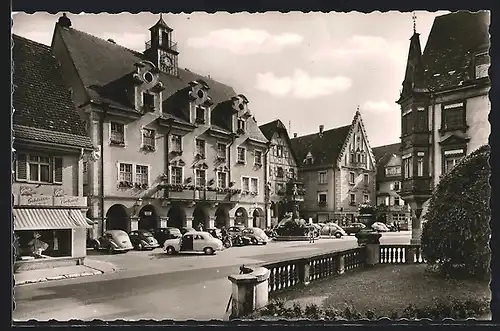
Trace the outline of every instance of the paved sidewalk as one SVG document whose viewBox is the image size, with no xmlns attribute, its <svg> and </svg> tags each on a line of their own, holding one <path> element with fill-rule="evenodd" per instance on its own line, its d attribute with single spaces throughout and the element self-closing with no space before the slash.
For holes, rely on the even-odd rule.
<svg viewBox="0 0 500 331">
<path fill-rule="evenodd" d="M 97 275 L 116 271 L 117 269 L 113 264 L 106 262 L 89 259 L 85 259 L 85 265 L 78 265 L 54 268 L 50 268 L 24 271 L 14 274 L 15 284 L 16 286 L 43 282 L 47 281 L 67 279 L 80 277 Z"/>
</svg>

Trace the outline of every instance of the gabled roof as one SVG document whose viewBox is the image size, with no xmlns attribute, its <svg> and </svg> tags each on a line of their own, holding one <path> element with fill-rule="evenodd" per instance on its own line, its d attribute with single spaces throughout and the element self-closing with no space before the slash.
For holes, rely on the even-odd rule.
<svg viewBox="0 0 500 331">
<path fill-rule="evenodd" d="M 424 77 L 420 79 L 423 80 L 426 87 L 437 91 L 469 84 L 475 79 L 474 74 L 474 53 L 479 51 L 488 50 L 490 44 L 489 33 L 490 14 L 486 11 L 476 12 L 461 11 L 439 16 L 435 18 L 429 37 L 421 58 L 424 68 Z M 410 43 L 410 53 L 414 53 L 414 39 Z"/>
<path fill-rule="evenodd" d="M 301 167 L 306 156 L 310 151 L 313 157 L 313 166 L 332 165 L 336 164 L 338 158 L 342 150 L 343 145 L 348 137 L 352 125 L 353 124 L 323 131 L 323 134 L 315 133 L 291 139 L 292 148 L 298 159 L 298 165 Z"/>
<path fill-rule="evenodd" d="M 92 147 L 91 141 L 87 134 L 76 109 L 72 101 L 70 93 L 64 84 L 58 63 L 52 55 L 50 47 L 13 34 L 13 59 L 14 65 L 13 82 L 15 86 L 13 97 L 13 106 L 15 110 L 13 117 L 14 136 L 20 139 L 40 141 L 78 147 L 88 148 Z"/>
<path fill-rule="evenodd" d="M 102 101 L 126 110 L 135 111 L 133 106 L 125 95 L 125 89 L 133 87 L 129 81 L 137 63 L 148 59 L 143 54 L 76 29 L 59 27 L 56 23 L 55 33 L 59 33 L 70 55 L 76 69 L 79 74 L 88 94 L 89 100 Z M 163 92 L 164 118 L 171 118 L 180 123 L 187 123 L 180 108 L 188 106 L 188 88 L 193 81 L 204 81 L 210 86 L 209 95 L 214 103 L 214 108 L 237 95 L 233 88 L 210 78 L 195 73 L 187 69 L 178 68 L 178 76 L 170 75 L 160 71 L 160 80 L 165 88 Z M 218 119 L 218 114 L 226 112 L 214 111 L 212 115 L 212 121 L 214 125 L 229 133 L 229 128 L 226 121 Z M 249 135 L 259 140 L 267 141 L 256 125 L 249 125 Z"/>
<path fill-rule="evenodd" d="M 288 134 L 288 130 L 287 130 L 285 125 L 278 119 L 275 120 L 259 126 L 260 130 L 267 139 L 267 140 L 271 141 L 275 132 L 280 132 L 285 135 L 284 136 L 291 151 L 293 158 L 294 158 L 297 165 L 300 166 L 300 164 L 301 160 L 298 159 L 292 146 L 291 140 Z"/>
<path fill-rule="evenodd" d="M 385 172 L 384 168 L 394 155 L 401 156 L 401 150 L 400 152 L 401 142 L 392 144 L 375 147 L 372 149 L 374 156 L 376 160 L 377 172 L 377 180 L 385 180 Z"/>
</svg>

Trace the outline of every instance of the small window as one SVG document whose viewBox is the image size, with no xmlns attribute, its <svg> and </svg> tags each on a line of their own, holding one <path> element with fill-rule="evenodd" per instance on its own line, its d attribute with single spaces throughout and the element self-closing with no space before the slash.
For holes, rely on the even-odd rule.
<svg viewBox="0 0 500 331">
<path fill-rule="evenodd" d="M 227 173 L 225 172 L 218 172 L 217 175 L 217 186 L 220 188 L 226 188 L 227 186 Z"/>
<path fill-rule="evenodd" d="M 352 193 L 350 195 L 350 201 L 351 205 L 355 204 L 356 200 L 356 195 Z"/>
<path fill-rule="evenodd" d="M 363 197 L 365 203 L 369 202 L 369 195 L 368 194 L 364 194 Z"/>
<path fill-rule="evenodd" d="M 442 111 L 442 129 L 447 130 L 462 129 L 465 125 L 465 111 L 464 102 L 457 103 L 448 105 L 444 105 Z"/>
<path fill-rule="evenodd" d="M 142 132 L 143 146 L 143 148 L 147 148 L 151 150 L 155 150 L 155 130 L 145 128 Z"/>
<path fill-rule="evenodd" d="M 284 178 L 284 171 L 282 167 L 277 167 L 277 178 Z"/>
<path fill-rule="evenodd" d="M 205 108 L 200 106 L 197 106 L 196 109 L 196 113 L 195 122 L 201 124 L 205 124 Z"/>
<path fill-rule="evenodd" d="M 394 204 L 395 206 L 399 206 L 400 204 L 400 198 L 399 197 L 395 197 L 394 200 Z"/>
<path fill-rule="evenodd" d="M 276 146 L 276 154 L 277 152 L 276 156 L 279 157 L 283 157 L 283 146 Z"/>
<path fill-rule="evenodd" d="M 136 165 L 136 183 L 140 184 L 141 185 L 147 185 L 149 184 L 148 175 L 148 166 L 140 165 Z"/>
<path fill-rule="evenodd" d="M 217 157 L 220 161 L 225 162 L 226 160 L 227 151 L 227 147 L 226 144 L 220 143 L 218 143 L 217 146 Z"/>
<path fill-rule="evenodd" d="M 411 157 L 409 157 L 403 160 L 404 172 L 404 177 L 405 179 L 414 177 L 413 176 L 413 158 Z"/>
<path fill-rule="evenodd" d="M 199 156 L 204 159 L 206 155 L 205 152 L 205 140 L 200 139 L 196 139 L 196 154 Z"/>
<path fill-rule="evenodd" d="M 295 169 L 293 168 L 289 168 L 289 179 L 295 179 Z"/>
<path fill-rule="evenodd" d="M 250 178 L 248 177 L 243 177 L 242 180 L 242 190 L 245 191 L 249 191 L 250 189 Z"/>
<path fill-rule="evenodd" d="M 319 193 L 318 196 L 318 203 L 321 204 L 326 204 L 327 200 L 327 193 Z"/>
<path fill-rule="evenodd" d="M 253 193 L 257 194 L 258 192 L 258 179 L 256 178 L 251 178 L 251 182 L 250 191 Z"/>
<path fill-rule="evenodd" d="M 445 174 L 449 172 L 454 166 L 458 164 L 463 157 L 464 156 L 446 156 L 444 160 L 444 170 Z"/>
<path fill-rule="evenodd" d="M 128 182 L 132 182 L 132 164 L 122 163 L 120 163 L 119 168 L 119 180 L 122 181 Z"/>
<path fill-rule="evenodd" d="M 125 142 L 124 137 L 124 133 L 125 127 L 123 123 L 111 122 L 110 123 L 110 140 L 112 144 L 114 144 L 123 145 Z"/>
<path fill-rule="evenodd" d="M 242 164 L 246 163 L 246 149 L 243 147 L 238 147 L 237 150 L 237 162 Z"/>
<path fill-rule="evenodd" d="M 142 94 L 143 98 L 143 106 L 149 110 L 154 110 L 155 108 L 155 96 L 152 94 L 145 92 Z"/>
<path fill-rule="evenodd" d="M 172 134 L 171 137 L 171 148 L 170 148 L 172 152 L 182 152 L 182 136 L 174 134 Z"/>
<path fill-rule="evenodd" d="M 276 183 L 276 193 L 281 194 L 283 194 L 285 190 L 284 188 L 284 184 L 282 183 Z"/>
<path fill-rule="evenodd" d="M 83 161 L 83 167 L 82 171 L 83 175 L 83 185 L 88 184 L 88 163 L 87 161 Z"/>
<path fill-rule="evenodd" d="M 364 174 L 364 185 L 368 185 L 369 183 L 369 176 L 368 174 Z"/>
<path fill-rule="evenodd" d="M 393 186 L 395 191 L 399 191 L 400 189 L 400 182 L 394 182 L 394 185 Z"/>
<path fill-rule="evenodd" d="M 196 169 L 196 181 L 195 185 L 198 186 L 206 186 L 206 170 L 200 169 Z"/>
<path fill-rule="evenodd" d="M 349 175 L 349 184 L 355 184 L 355 174 L 354 172 L 350 172 Z"/>
<path fill-rule="evenodd" d="M 417 160 L 417 176 L 422 177 L 424 174 L 424 158 L 422 157 L 418 157 Z"/>
<path fill-rule="evenodd" d="M 262 166 L 262 153 L 263 152 L 255 150 L 257 151 L 254 151 L 254 164 L 257 166 Z"/>
<path fill-rule="evenodd" d="M 171 184 L 179 185 L 182 184 L 183 180 L 182 181 L 183 173 L 182 168 L 173 166 L 172 168 L 171 166 Z"/>
<path fill-rule="evenodd" d="M 326 184 L 327 182 L 327 173 L 325 172 L 318 172 L 318 183 L 321 184 Z"/>
<path fill-rule="evenodd" d="M 237 129 L 239 133 L 244 133 L 245 131 L 245 121 L 242 119 L 238 119 L 237 124 Z"/>
</svg>

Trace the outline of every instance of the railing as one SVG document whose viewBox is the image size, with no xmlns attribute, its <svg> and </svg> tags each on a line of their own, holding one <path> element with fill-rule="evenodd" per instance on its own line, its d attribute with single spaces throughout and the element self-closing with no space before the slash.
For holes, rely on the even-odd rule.
<svg viewBox="0 0 500 331">
<path fill-rule="evenodd" d="M 344 271 L 352 271 L 364 267 L 365 261 L 365 247 L 360 247 L 349 250 L 333 252 L 304 258 L 293 259 L 271 263 L 261 265 L 270 270 L 269 285 L 269 293 L 273 294 L 282 290 L 288 289 L 300 284 L 309 284 L 310 282 L 326 278 L 335 275 L 344 273 Z"/>
<path fill-rule="evenodd" d="M 177 52 L 178 44 L 177 42 L 168 42 L 167 45 L 163 45 L 168 47 L 167 48 L 173 51 Z M 145 42 L 145 49 L 147 50 L 151 48 L 152 44 L 151 45 L 151 40 Z"/>
<path fill-rule="evenodd" d="M 423 258 L 420 245 L 380 245 L 380 258 L 379 263 L 384 264 L 400 264 L 415 263 L 419 264 L 426 263 L 425 259 Z"/>
</svg>

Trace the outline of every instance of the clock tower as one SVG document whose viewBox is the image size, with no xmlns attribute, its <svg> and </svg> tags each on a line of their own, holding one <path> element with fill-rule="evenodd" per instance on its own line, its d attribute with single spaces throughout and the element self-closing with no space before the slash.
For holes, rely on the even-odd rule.
<svg viewBox="0 0 500 331">
<path fill-rule="evenodd" d="M 178 76 L 178 58 L 177 43 L 172 41 L 172 35 L 173 29 L 168 26 L 163 19 L 160 13 L 160 18 L 156 24 L 150 28 L 151 40 L 146 43 L 146 48 L 144 55 L 152 62 L 156 65 L 159 70 L 166 73 L 174 76 Z"/>
</svg>

